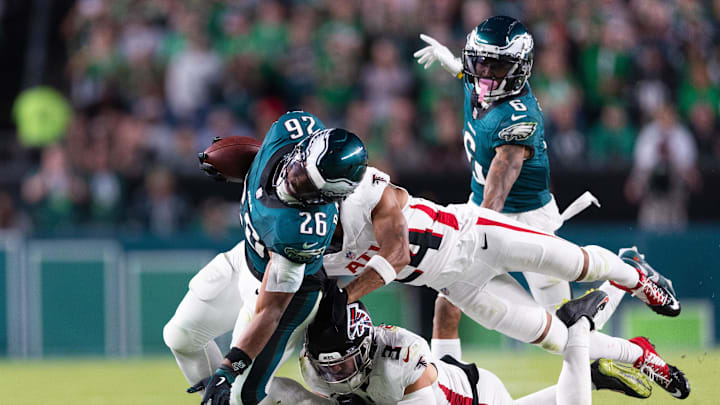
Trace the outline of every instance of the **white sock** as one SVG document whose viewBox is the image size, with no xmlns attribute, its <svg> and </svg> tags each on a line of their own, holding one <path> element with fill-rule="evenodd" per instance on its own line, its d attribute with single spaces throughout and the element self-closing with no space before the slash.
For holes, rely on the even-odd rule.
<svg viewBox="0 0 720 405">
<path fill-rule="evenodd" d="M 589 356 L 591 361 L 600 358 L 605 358 L 624 363 L 632 364 L 644 353 L 640 346 L 621 338 L 609 336 L 599 332 L 592 332 L 590 335 L 590 349 Z"/>
<path fill-rule="evenodd" d="M 450 355 L 457 360 L 461 360 L 462 358 L 461 343 L 459 338 L 451 339 L 436 339 L 432 338 L 431 341 L 431 351 L 435 359 L 439 359 L 446 355 Z"/>
<path fill-rule="evenodd" d="M 601 330 L 606 322 L 607 322 L 619 305 L 625 294 L 625 291 L 615 287 L 609 281 L 605 281 L 598 289 L 608 294 L 609 300 L 606 304 L 605 307 L 594 316 L 595 330 Z"/>
<path fill-rule="evenodd" d="M 589 260 L 588 267 L 588 271 L 583 281 L 611 280 L 623 286 L 630 288 L 636 287 L 639 281 L 639 275 L 636 269 L 622 261 L 619 257 L 608 250 L 599 246 L 591 245 L 582 248 L 588 253 Z"/>
<path fill-rule="evenodd" d="M 575 324 L 568 328 L 568 342 L 564 354 L 563 365 L 558 382 L 558 387 L 556 391 L 556 401 L 557 405 L 584 405 L 592 403 L 591 392 L 591 381 L 589 361 L 590 327 L 589 321 L 585 317 L 581 317 Z"/>
</svg>

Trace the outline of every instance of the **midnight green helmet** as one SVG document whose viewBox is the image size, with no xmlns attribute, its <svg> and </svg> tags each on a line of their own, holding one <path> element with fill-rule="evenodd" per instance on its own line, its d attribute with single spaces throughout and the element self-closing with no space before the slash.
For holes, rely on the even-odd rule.
<svg viewBox="0 0 720 405">
<path fill-rule="evenodd" d="M 331 128 L 316 131 L 296 145 L 292 152 L 286 157 L 276 183 L 281 198 L 287 203 L 298 203 L 302 205 L 323 205 L 341 200 L 352 193 L 364 176 L 367 166 L 367 151 L 362 141 L 355 134 L 340 128 Z M 312 185 L 310 189 L 302 193 L 292 190 L 288 191 L 288 172 L 292 166 L 298 167 L 302 166 L 304 170 L 303 176 L 307 177 Z"/>
<path fill-rule="evenodd" d="M 524 26 L 516 19 L 505 16 L 494 16 L 482 22 L 467 37 L 466 45 L 463 50 L 463 72 L 467 85 L 472 86 L 477 97 L 473 97 L 473 105 L 486 107 L 495 100 L 520 93 L 530 75 L 533 62 L 533 38 Z"/>
</svg>

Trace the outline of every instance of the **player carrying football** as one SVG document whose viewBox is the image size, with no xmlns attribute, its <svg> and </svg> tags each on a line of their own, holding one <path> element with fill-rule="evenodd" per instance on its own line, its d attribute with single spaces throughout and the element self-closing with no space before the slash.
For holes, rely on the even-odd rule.
<svg viewBox="0 0 720 405">
<path fill-rule="evenodd" d="M 164 328 L 164 340 L 173 353 L 185 377 L 193 385 L 189 392 L 205 389 L 202 404 L 226 405 L 232 396 L 234 404 L 255 405 L 266 397 L 266 385 L 279 366 L 292 352 L 296 343 L 300 343 L 305 325 L 314 316 L 322 287 L 322 256 L 330 242 L 338 220 L 337 202 L 352 192 L 363 177 L 367 163 L 367 153 L 362 141 L 355 135 L 341 128 L 326 129 L 318 118 L 306 112 L 296 111 L 281 116 L 270 129 L 247 174 L 242 200 L 241 221 L 245 229 L 245 238 L 231 250 L 218 255 L 190 281 L 189 290 L 172 318 Z M 213 339 L 233 329 L 233 347 L 223 356 Z"/>
</svg>

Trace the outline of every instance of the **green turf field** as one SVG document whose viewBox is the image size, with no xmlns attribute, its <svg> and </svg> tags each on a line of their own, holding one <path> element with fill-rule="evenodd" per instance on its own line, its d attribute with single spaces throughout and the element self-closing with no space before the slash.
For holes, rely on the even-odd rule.
<svg viewBox="0 0 720 405">
<path fill-rule="evenodd" d="M 186 384 L 172 357 L 169 353 L 167 357 L 131 360 L 79 359 L 65 359 L 21 362 L 13 361 L 0 361 L 0 404 L 25 405 L 78 405 L 118 405 L 199 404 L 199 397 L 185 394 Z M 720 348 L 713 351 L 686 351 L 664 352 L 665 358 L 685 371 L 689 376 L 693 391 L 688 399 L 681 401 L 672 398 L 656 385 L 650 399 L 642 401 L 611 393 L 594 393 L 594 404 L 651 404 L 656 405 L 669 404 L 720 405 Z M 503 380 L 513 396 L 518 397 L 552 384 L 556 381 L 561 365 L 561 358 L 532 350 L 516 354 L 508 352 L 482 352 L 466 353 L 465 357 L 494 372 Z M 280 375 L 297 377 L 297 364 L 289 361 L 281 370 Z"/>
</svg>

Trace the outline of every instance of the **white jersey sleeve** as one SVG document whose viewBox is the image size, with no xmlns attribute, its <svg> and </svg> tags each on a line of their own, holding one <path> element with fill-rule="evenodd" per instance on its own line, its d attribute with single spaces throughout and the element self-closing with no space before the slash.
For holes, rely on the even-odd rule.
<svg viewBox="0 0 720 405">
<path fill-rule="evenodd" d="M 432 361 L 432 357 L 429 346 L 423 338 L 405 329 L 395 326 L 380 325 L 376 327 L 376 341 L 377 347 L 374 359 L 374 368 L 370 375 L 368 387 L 365 389 L 368 395 L 375 403 L 382 403 L 395 404 L 403 398 L 406 387 L 416 382 L 423 373 L 428 365 Z"/>
<path fill-rule="evenodd" d="M 365 211 L 372 211 L 380 200 L 385 189 L 390 183 L 390 176 L 376 168 L 372 167 L 368 167 L 364 176 L 360 183 L 353 193 L 348 196 L 341 204 L 341 210 L 346 207 L 359 208 Z"/>
<path fill-rule="evenodd" d="M 371 257 L 370 253 L 375 253 L 379 248 L 375 239 L 372 221 L 372 212 L 382 197 L 384 190 L 390 183 L 390 176 L 373 167 L 368 167 L 363 179 L 353 193 L 340 203 L 340 223 L 343 233 L 342 249 L 339 253 L 327 254 L 323 257 L 323 265 L 328 276 L 351 276 L 357 274 L 364 266 Z M 367 248 L 371 248 L 372 252 L 368 252 Z"/>
</svg>

